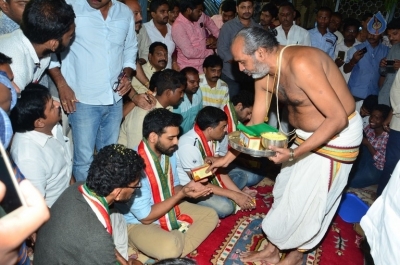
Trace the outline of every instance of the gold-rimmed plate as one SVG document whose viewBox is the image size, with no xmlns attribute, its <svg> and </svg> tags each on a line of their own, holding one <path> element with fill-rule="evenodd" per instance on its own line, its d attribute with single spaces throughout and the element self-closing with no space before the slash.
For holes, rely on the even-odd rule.
<svg viewBox="0 0 400 265">
<path fill-rule="evenodd" d="M 254 157 L 268 157 L 275 156 L 275 151 L 274 151 L 268 149 L 262 150 L 257 150 L 248 148 L 243 146 L 240 142 L 240 131 L 236 131 L 229 134 L 228 133 L 228 138 L 229 144 L 232 148 L 242 153 L 244 153 Z"/>
</svg>

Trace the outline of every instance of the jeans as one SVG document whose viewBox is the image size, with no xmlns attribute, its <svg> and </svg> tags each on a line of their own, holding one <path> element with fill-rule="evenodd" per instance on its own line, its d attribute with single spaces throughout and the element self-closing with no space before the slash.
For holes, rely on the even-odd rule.
<svg viewBox="0 0 400 265">
<path fill-rule="evenodd" d="M 228 173 L 234 183 L 241 189 L 245 188 L 243 187 L 248 187 L 253 186 L 259 183 L 264 177 L 264 176 L 253 172 L 249 170 L 242 167 L 234 166 Z"/>
<path fill-rule="evenodd" d="M 122 99 L 112 105 L 90 105 L 77 102 L 76 105 L 76 112 L 69 115 L 69 122 L 71 126 L 74 145 L 73 172 L 76 181 L 86 181 L 87 176 L 90 165 L 93 160 L 94 148 L 98 151 L 102 148 L 108 145 L 117 143 L 120 125 L 122 118 Z"/>
<path fill-rule="evenodd" d="M 349 187 L 356 188 L 362 188 L 377 184 L 381 175 L 382 170 L 377 169 L 374 165 L 375 162 L 372 155 L 368 149 L 365 145 L 360 145 L 360 154 L 355 162 L 349 175 Z"/>
<path fill-rule="evenodd" d="M 209 207 L 214 209 L 217 213 L 219 218 L 224 218 L 230 215 L 235 213 L 236 205 L 233 201 L 226 197 L 213 194 L 211 194 L 205 198 L 193 199 L 188 199 L 189 202 L 198 204 L 199 205 Z"/>
<path fill-rule="evenodd" d="M 377 195 L 380 196 L 390 179 L 391 175 L 396 167 L 397 163 L 400 159 L 400 131 L 396 131 L 392 129 L 391 129 L 389 133 L 389 138 L 387 144 L 385 158 L 386 159 L 384 167 L 378 184 Z"/>
</svg>

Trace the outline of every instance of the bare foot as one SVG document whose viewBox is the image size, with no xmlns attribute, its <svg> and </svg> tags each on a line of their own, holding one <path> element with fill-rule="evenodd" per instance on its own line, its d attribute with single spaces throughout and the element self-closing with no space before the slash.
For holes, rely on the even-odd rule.
<svg viewBox="0 0 400 265">
<path fill-rule="evenodd" d="M 244 252 L 240 254 L 240 260 L 243 262 L 248 262 L 265 261 L 271 264 L 275 264 L 279 262 L 280 258 L 279 257 L 279 251 L 278 249 L 274 247 L 273 249 L 267 246 L 265 249 L 258 251 Z"/>
<path fill-rule="evenodd" d="M 257 194 L 257 190 L 254 190 L 247 187 L 245 187 L 242 189 L 242 193 L 243 192 L 251 196 L 251 197 L 255 197 Z"/>
<path fill-rule="evenodd" d="M 287 254 L 287 255 L 284 259 L 276 264 L 277 265 L 302 265 L 303 260 L 303 256 L 304 254 L 296 250 L 294 250 Z"/>
</svg>

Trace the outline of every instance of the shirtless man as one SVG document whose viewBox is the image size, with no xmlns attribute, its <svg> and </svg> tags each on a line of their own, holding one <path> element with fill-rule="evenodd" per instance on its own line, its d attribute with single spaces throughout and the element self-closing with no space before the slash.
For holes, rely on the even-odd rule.
<svg viewBox="0 0 400 265">
<path fill-rule="evenodd" d="M 269 108 L 266 104 L 274 90 L 275 77 L 278 84 L 278 99 L 288 105 L 290 124 L 296 128 L 297 141 L 289 148 L 277 148 L 270 145 L 270 149 L 276 152 L 276 156 L 268 158 L 277 164 L 283 163 L 281 172 L 277 177 L 273 192 L 275 202 L 263 221 L 262 227 L 270 243 L 259 252 L 245 252 L 240 255 L 243 262 L 265 261 L 272 264 L 302 264 L 302 252 L 313 248 L 321 241 L 336 211 L 352 165 L 358 153 L 358 147 L 362 138 L 362 124 L 360 116 L 355 111 L 355 103 L 338 68 L 325 52 L 315 48 L 300 46 L 280 46 L 273 34 L 257 28 L 245 28 L 236 35 L 231 47 L 234 60 L 239 63 L 240 70 L 252 76 L 255 80 L 256 92 L 252 118 L 248 125 L 262 123 Z M 213 159 L 210 170 L 228 165 L 238 153 L 233 150 L 224 157 Z M 279 250 L 291 250 L 284 260 L 279 260 Z M 279 54 L 283 55 L 279 61 Z"/>
</svg>

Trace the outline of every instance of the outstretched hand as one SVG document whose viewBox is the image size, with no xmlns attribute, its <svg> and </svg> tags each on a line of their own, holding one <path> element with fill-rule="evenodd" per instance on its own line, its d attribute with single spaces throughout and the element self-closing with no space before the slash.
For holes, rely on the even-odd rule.
<svg viewBox="0 0 400 265">
<path fill-rule="evenodd" d="M 289 160 L 290 156 L 290 150 L 287 148 L 281 148 L 273 146 L 269 146 L 268 150 L 269 149 L 273 151 L 275 151 L 275 156 L 272 156 L 268 158 L 269 160 L 274 162 L 276 164 L 280 164 Z"/>
<path fill-rule="evenodd" d="M 195 199 L 201 197 L 207 196 L 212 193 L 212 189 L 211 188 L 204 185 L 203 182 L 196 182 L 193 180 L 191 180 L 191 181 L 184 186 L 183 186 L 182 190 L 185 196 L 186 197 L 193 198 Z"/>
</svg>

